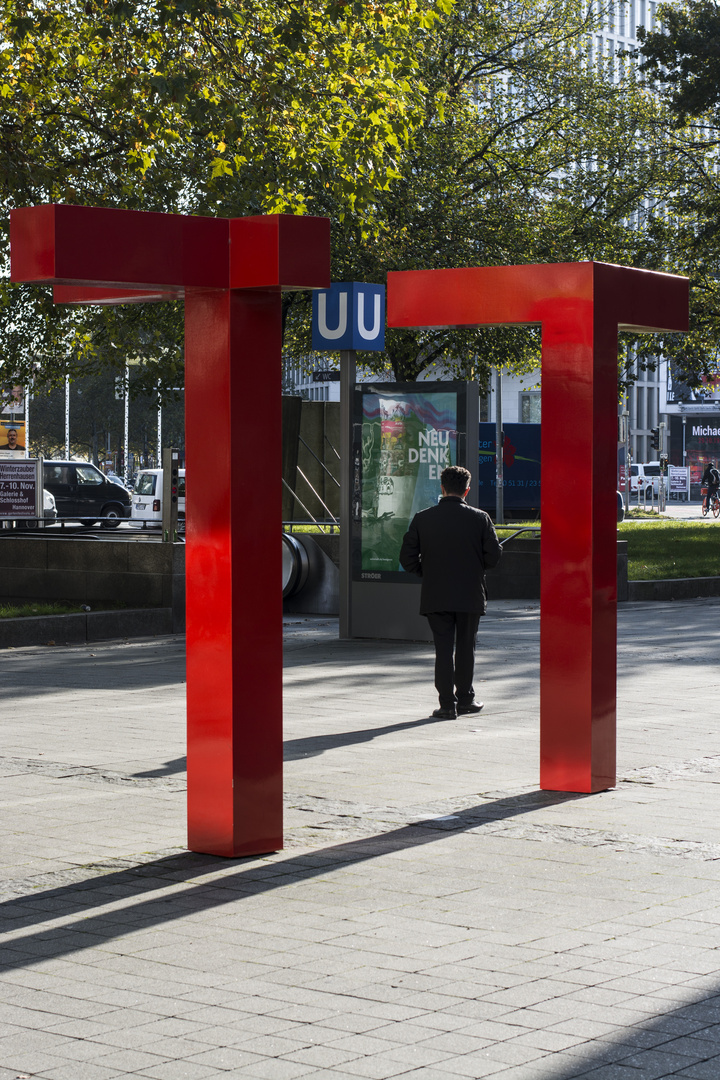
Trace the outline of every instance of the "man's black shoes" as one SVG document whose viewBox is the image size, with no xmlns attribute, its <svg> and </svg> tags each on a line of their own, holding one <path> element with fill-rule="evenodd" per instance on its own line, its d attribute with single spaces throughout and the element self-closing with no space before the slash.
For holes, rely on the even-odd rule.
<svg viewBox="0 0 720 1080">
<path fill-rule="evenodd" d="M 469 704 L 464 706 L 458 705 L 456 710 L 454 707 L 441 707 L 433 711 L 432 715 L 434 718 L 446 720 L 454 719 L 458 716 L 477 714 L 483 709 L 485 703 L 474 701 Z"/>
<path fill-rule="evenodd" d="M 464 706 L 457 705 L 457 715 L 459 716 L 478 713 L 484 708 L 484 703 L 475 701 L 468 705 Z"/>
</svg>

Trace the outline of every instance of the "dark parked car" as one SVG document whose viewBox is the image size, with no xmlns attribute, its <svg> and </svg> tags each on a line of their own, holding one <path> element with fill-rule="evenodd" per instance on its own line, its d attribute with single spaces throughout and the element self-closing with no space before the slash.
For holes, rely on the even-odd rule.
<svg viewBox="0 0 720 1080">
<path fill-rule="evenodd" d="M 131 495 L 124 486 L 111 480 L 92 464 L 85 462 L 46 460 L 44 464 L 44 486 L 55 498 L 58 518 L 79 520 L 83 526 L 90 527 L 100 520 L 105 528 L 117 527 L 121 520 L 129 518 L 131 511 Z"/>
</svg>

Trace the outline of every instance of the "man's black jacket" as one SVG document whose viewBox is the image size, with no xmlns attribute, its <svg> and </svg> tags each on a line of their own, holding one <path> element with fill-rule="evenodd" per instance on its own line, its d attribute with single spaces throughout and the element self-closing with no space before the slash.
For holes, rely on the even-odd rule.
<svg viewBox="0 0 720 1080">
<path fill-rule="evenodd" d="M 420 614 L 438 611 L 485 612 L 487 602 L 484 570 L 498 564 L 502 551 L 492 521 L 486 513 L 468 505 L 462 497 L 449 495 L 442 498 L 439 503 L 415 515 L 403 540 L 400 555 L 400 563 L 406 571 L 420 575 L 422 579 Z"/>
</svg>

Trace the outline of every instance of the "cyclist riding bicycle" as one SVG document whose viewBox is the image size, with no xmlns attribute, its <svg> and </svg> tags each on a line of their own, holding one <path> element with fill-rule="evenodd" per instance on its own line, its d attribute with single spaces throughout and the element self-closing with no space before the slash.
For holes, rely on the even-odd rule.
<svg viewBox="0 0 720 1080">
<path fill-rule="evenodd" d="M 712 505 L 713 498 L 717 496 L 720 485 L 720 473 L 716 467 L 714 461 L 709 461 L 701 479 L 701 487 L 707 487 L 707 494 L 703 503 L 703 509 L 706 514 Z"/>
</svg>

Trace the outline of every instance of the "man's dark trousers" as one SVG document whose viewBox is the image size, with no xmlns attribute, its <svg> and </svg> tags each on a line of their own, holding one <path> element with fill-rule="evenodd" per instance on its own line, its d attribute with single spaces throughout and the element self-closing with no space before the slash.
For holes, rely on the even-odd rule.
<svg viewBox="0 0 720 1080">
<path fill-rule="evenodd" d="M 435 649 L 435 684 L 441 708 L 454 708 L 456 703 L 455 688 L 457 688 L 457 705 L 462 708 L 471 705 L 474 699 L 473 681 L 475 648 L 480 612 L 441 611 L 427 613 L 428 623 L 433 634 Z"/>
</svg>

